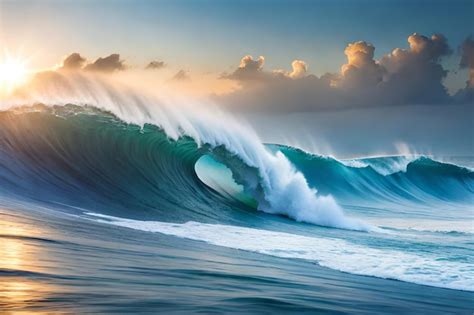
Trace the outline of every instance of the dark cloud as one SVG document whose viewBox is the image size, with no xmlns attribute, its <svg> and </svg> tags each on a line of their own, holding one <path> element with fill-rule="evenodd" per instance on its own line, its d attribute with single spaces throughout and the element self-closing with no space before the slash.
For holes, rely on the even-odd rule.
<svg viewBox="0 0 474 315">
<path fill-rule="evenodd" d="M 452 53 L 448 45 L 446 38 L 442 35 L 436 34 L 429 38 L 415 33 L 408 37 L 409 49 L 402 49 L 398 48 L 381 59 L 380 63 L 387 71 L 382 93 L 391 103 L 398 104 L 416 103 L 423 104 L 444 103 L 449 102 L 449 96 L 442 82 L 446 76 L 447 72 L 440 63 L 440 59 Z"/>
<path fill-rule="evenodd" d="M 91 71 L 110 73 L 115 71 L 127 69 L 126 68 L 124 64 L 124 61 L 120 59 L 120 55 L 118 54 L 112 54 L 108 56 L 103 58 L 99 58 L 95 61 L 93 63 L 89 64 L 85 67 L 84 66 L 84 70 Z"/>
<path fill-rule="evenodd" d="M 462 69 L 468 69 L 469 75 L 465 88 L 462 89 L 456 93 L 455 98 L 457 102 L 474 104 L 474 41 L 470 35 L 469 37 L 465 39 L 459 48 L 461 54 L 461 58 L 459 66 Z"/>
<path fill-rule="evenodd" d="M 152 61 L 144 68 L 147 70 L 157 70 L 162 68 L 165 67 L 165 63 L 162 61 Z"/>
<path fill-rule="evenodd" d="M 87 60 L 78 53 L 72 53 L 63 60 L 62 65 L 60 69 L 67 70 L 77 70 L 81 69 L 86 61 Z"/>
<path fill-rule="evenodd" d="M 467 82 L 467 86 L 471 88 L 474 88 L 474 41 L 470 35 L 464 42 L 463 42 L 460 49 L 462 56 L 461 54 L 460 68 L 467 68 L 469 71 L 469 79 Z"/>
<path fill-rule="evenodd" d="M 179 70 L 172 78 L 172 80 L 179 81 L 188 81 L 190 80 L 190 76 L 189 76 L 187 71 L 183 70 Z"/>
</svg>

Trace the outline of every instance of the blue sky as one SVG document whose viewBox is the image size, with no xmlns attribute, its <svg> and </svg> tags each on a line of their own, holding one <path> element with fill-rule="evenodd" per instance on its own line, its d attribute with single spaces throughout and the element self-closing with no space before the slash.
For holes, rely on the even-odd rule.
<svg viewBox="0 0 474 315">
<path fill-rule="evenodd" d="M 234 68 L 244 54 L 265 55 L 267 68 L 289 68 L 291 61 L 297 58 L 307 61 L 311 72 L 319 75 L 329 71 L 336 72 L 345 61 L 344 48 L 348 43 L 359 40 L 368 41 L 376 47 L 376 59 L 396 47 L 407 47 L 407 37 L 415 31 L 428 36 L 434 33 L 443 33 L 447 38 L 452 48 L 456 48 L 473 30 L 472 18 L 474 14 L 473 1 L 366 0 L 300 1 L 196 1 L 126 1 L 122 0 L 96 1 L 50 1 L 0 1 L 0 42 L 10 50 L 34 55 L 33 63 L 37 67 L 47 67 L 72 51 L 77 51 L 92 58 L 116 52 L 132 63 L 144 63 L 152 59 L 161 59 L 172 65 L 202 71 L 220 72 Z M 449 75 L 446 85 L 462 86 L 467 76 L 465 72 Z M 460 57 L 456 54 L 444 61 L 447 68 L 455 69 Z"/>
</svg>

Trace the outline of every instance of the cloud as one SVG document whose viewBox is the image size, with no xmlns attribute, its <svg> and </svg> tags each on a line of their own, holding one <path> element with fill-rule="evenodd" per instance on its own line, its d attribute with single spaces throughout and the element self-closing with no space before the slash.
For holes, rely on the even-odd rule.
<svg viewBox="0 0 474 315">
<path fill-rule="evenodd" d="M 91 71 L 109 73 L 120 70 L 125 70 L 126 68 L 124 61 L 120 59 L 120 54 L 112 54 L 106 57 L 99 58 L 92 63 L 86 64 L 87 59 L 79 53 L 75 52 L 67 56 L 62 62 L 62 66 L 57 69 L 60 70 L 73 70 L 78 71 L 80 70 Z M 151 62 L 149 66 L 151 65 L 156 67 L 160 64 L 156 62 Z"/>
<path fill-rule="evenodd" d="M 183 70 L 179 70 L 172 78 L 172 80 L 179 81 L 188 81 L 190 80 L 190 76 L 189 76 L 187 71 Z"/>
<path fill-rule="evenodd" d="M 86 61 L 87 60 L 78 53 L 73 53 L 69 55 L 63 60 L 62 65 L 59 69 L 68 70 L 77 70 L 81 69 Z"/>
<path fill-rule="evenodd" d="M 335 81 L 335 85 L 336 85 L 342 88 L 351 89 L 357 89 L 376 86 L 378 84 L 382 81 L 385 70 L 383 67 L 374 60 L 374 54 L 375 48 L 374 46 L 363 41 L 359 41 L 350 44 L 346 47 L 344 52 L 347 57 L 347 63 L 341 67 L 341 79 Z"/>
<path fill-rule="evenodd" d="M 263 79 L 268 75 L 263 71 L 263 67 L 265 60 L 264 56 L 260 56 L 255 61 L 252 56 L 246 55 L 241 59 L 239 67 L 231 74 L 223 74 L 222 78 L 238 80 L 238 81 L 255 80 L 259 80 Z"/>
<path fill-rule="evenodd" d="M 455 100 L 460 103 L 467 103 L 474 104 L 474 41 L 470 35 L 469 37 L 465 39 L 459 48 L 461 54 L 461 58 L 459 66 L 460 69 L 468 69 L 469 74 L 469 78 L 466 82 L 466 86 L 455 94 Z"/>
<path fill-rule="evenodd" d="M 238 70 L 258 71 L 259 71 L 263 68 L 264 62 L 265 60 L 263 56 L 259 56 L 257 60 L 254 60 L 252 56 L 248 55 L 246 55 L 246 56 L 242 58 L 240 62 L 239 68 Z"/>
<path fill-rule="evenodd" d="M 319 77 L 309 74 L 307 64 L 301 60 L 293 60 L 291 72 L 282 70 L 266 71 L 263 67 L 265 58 L 254 59 L 250 56 L 243 57 L 238 68 L 230 74 L 223 74 L 221 78 L 234 80 L 240 83 L 241 89 L 220 97 L 219 101 L 234 109 L 242 108 L 257 111 L 291 112 L 300 111 L 311 111 L 360 107 L 387 106 L 414 104 L 448 104 L 454 101 L 443 85 L 443 81 L 447 74 L 440 61 L 452 52 L 445 37 L 439 34 L 428 37 L 414 33 L 407 38 L 409 48 L 397 48 L 379 60 L 374 59 L 375 47 L 371 44 L 361 40 L 348 44 L 344 51 L 348 61 L 341 68 L 340 73 L 327 73 Z"/>
<path fill-rule="evenodd" d="M 144 68 L 147 70 L 157 70 L 162 68 L 165 67 L 165 63 L 162 61 L 152 61 Z"/>
<path fill-rule="evenodd" d="M 308 67 L 307 63 L 301 60 L 294 60 L 292 63 L 292 71 L 279 70 L 265 71 L 263 68 L 265 58 L 261 55 L 256 61 L 250 56 L 246 56 L 241 59 L 239 67 L 230 75 L 224 75 L 220 78 L 235 80 L 240 83 L 242 89 L 238 89 L 229 94 L 217 97 L 218 101 L 233 109 L 248 111 L 255 111 L 260 112 L 271 111 L 280 112 L 303 111 L 311 111 L 316 105 L 313 101 L 331 104 L 335 103 L 334 94 L 330 93 L 330 83 L 334 76 L 326 75 L 319 78 L 313 75 L 307 73 Z"/>
<path fill-rule="evenodd" d="M 459 65 L 461 69 L 466 68 L 469 70 L 469 79 L 467 82 L 467 87 L 474 88 L 474 41 L 473 39 L 470 35 L 469 37 L 465 39 L 460 48 L 461 52 L 461 58 L 460 65 Z"/>
<path fill-rule="evenodd" d="M 284 70 L 274 70 L 273 73 L 277 75 L 281 75 L 285 76 L 289 78 L 296 79 L 302 78 L 306 76 L 308 68 L 307 63 L 301 60 L 294 60 L 292 63 L 292 71 L 288 72 Z"/>
<path fill-rule="evenodd" d="M 120 55 L 118 54 L 112 54 L 106 57 L 100 58 L 84 67 L 84 70 L 88 71 L 92 71 L 109 73 L 120 70 L 124 70 L 126 68 L 124 64 L 124 61 L 120 59 Z"/>
<path fill-rule="evenodd" d="M 447 40 L 443 35 L 438 34 L 432 35 L 430 38 L 416 33 L 408 37 L 409 49 L 404 49 L 396 48 L 390 54 L 386 55 L 381 59 L 380 63 L 387 71 L 383 88 L 383 93 L 384 97 L 388 97 L 392 103 L 396 103 L 403 104 L 412 103 L 428 104 L 449 102 L 449 96 L 442 82 L 446 76 L 447 72 L 440 63 L 441 58 L 452 53 L 448 45 Z"/>
<path fill-rule="evenodd" d="M 292 68 L 293 70 L 288 76 L 294 79 L 296 79 L 301 78 L 305 76 L 307 72 L 307 65 L 304 61 L 300 60 L 294 60 L 292 63 Z"/>
</svg>

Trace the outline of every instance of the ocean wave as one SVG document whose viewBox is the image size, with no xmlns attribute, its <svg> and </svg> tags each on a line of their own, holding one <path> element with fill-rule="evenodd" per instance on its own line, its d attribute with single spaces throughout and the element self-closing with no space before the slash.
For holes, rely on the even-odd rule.
<svg viewBox="0 0 474 315">
<path fill-rule="evenodd" d="M 407 167 L 411 162 L 415 161 L 418 157 L 414 156 L 388 156 L 379 158 L 378 157 L 370 158 L 363 158 L 347 160 L 340 160 L 340 162 L 349 167 L 362 168 L 370 167 L 378 173 L 385 176 L 394 174 L 400 172 L 407 172 Z"/>
<path fill-rule="evenodd" d="M 448 163 L 444 163 L 425 157 L 384 157 L 355 160 L 349 163 L 343 162 L 330 157 L 312 155 L 298 149 L 284 146 L 274 146 L 274 150 L 279 149 L 299 171 L 303 173 L 311 186 L 316 187 L 321 194 L 330 194 L 343 204 L 362 205 L 373 205 L 388 204 L 392 207 L 411 207 L 428 206 L 441 209 L 457 207 L 469 207 L 474 201 L 474 172 L 468 168 Z M 404 170 L 384 173 L 376 170 L 373 165 L 393 165 L 395 160 L 397 165 L 405 163 Z"/>
<path fill-rule="evenodd" d="M 168 221 L 207 218 L 218 220 L 237 209 L 257 209 L 267 213 L 283 215 L 298 221 L 333 227 L 360 230 L 377 230 L 377 228 L 346 216 L 335 200 L 346 205 L 403 205 L 407 207 L 456 208 L 469 207 L 474 199 L 474 173 L 469 169 L 424 158 L 419 158 L 409 163 L 406 171 L 383 176 L 369 167 L 359 168 L 348 166 L 333 158 L 312 155 L 291 147 L 273 145 L 267 148 L 262 146 L 251 136 L 252 141 L 231 135 L 211 144 L 200 144 L 190 137 L 184 135 L 176 140 L 170 139 L 161 127 L 150 124 L 141 126 L 126 123 L 113 114 L 95 108 L 71 105 L 52 107 L 38 106 L 0 112 L 1 127 L 0 136 L 5 144 L 0 149 L 0 193 L 13 194 L 48 203 L 65 204 L 88 209 L 102 205 L 104 213 L 112 213 L 107 209 L 137 209 L 137 213 L 161 213 L 172 208 L 160 218 Z M 227 170 L 227 176 L 214 175 L 219 167 Z M 222 215 L 209 205 L 214 203 L 222 206 Z M 205 165 L 209 165 L 204 172 L 196 166 Z"/>
<path fill-rule="evenodd" d="M 453 251 L 466 261 L 467 243 L 454 250 L 451 243 L 459 242 L 460 237 L 446 236 L 446 258 L 437 255 L 440 243 L 418 237 L 414 241 L 404 233 L 361 233 L 357 231 L 386 232 L 383 218 L 396 217 L 405 222 L 402 228 L 411 229 L 411 223 L 422 217 L 418 229 L 431 229 L 429 220 L 457 222 L 471 218 L 474 193 L 474 174 L 471 169 L 422 157 L 364 159 L 348 163 L 329 157 L 312 155 L 295 148 L 279 145 L 265 145 L 248 126 L 218 111 L 208 111 L 194 105 L 177 109 L 176 102 L 162 101 L 130 91 L 120 90 L 84 77 L 66 78 L 59 77 L 61 84 L 46 86 L 15 104 L 8 104 L 0 114 L 0 201 L 10 200 L 27 208 L 52 210 L 81 217 L 85 213 L 96 213 L 92 218 L 141 230 L 148 230 L 225 246 L 283 257 L 307 259 L 328 267 L 342 271 L 464 290 L 472 285 L 472 270 L 461 261 L 449 260 Z M 276 226 L 284 232 L 271 232 L 254 228 Z M 410 250 L 411 245 L 420 245 L 420 254 Z M 304 236 L 291 234 L 304 229 Z M 317 225 L 295 224 L 295 220 Z M 460 223 L 454 230 L 464 229 Z M 378 243 L 385 246 L 371 246 Z"/>
<path fill-rule="evenodd" d="M 232 201 L 218 196 L 208 197 L 214 193 L 206 189 L 195 174 L 194 165 L 199 157 L 208 151 L 224 159 L 232 168 L 237 179 L 244 185 L 246 193 L 256 200 L 257 209 L 266 213 L 282 215 L 298 221 L 339 228 L 366 231 L 376 229 L 357 219 L 347 217 L 332 197 L 319 195 L 307 183 L 303 174 L 295 169 L 281 152 L 273 153 L 265 148 L 255 135 L 230 122 L 223 128 L 204 128 L 203 121 L 190 126 L 188 121 L 179 123 L 191 129 L 185 132 L 181 127 L 177 132 L 183 134 L 173 141 L 162 127 L 152 124 L 138 125 L 128 124 L 114 115 L 95 108 L 72 105 L 51 107 L 39 105 L 34 112 L 29 108 L 25 111 L 18 110 L 1 113 L 2 127 L 0 136 L 7 145 L 1 148 L 1 179 L 5 184 L 3 188 L 20 195 L 58 203 L 66 203 L 85 208 L 103 205 L 106 211 L 119 205 L 121 209 L 133 207 L 149 211 L 160 209 L 184 208 L 186 213 L 181 215 L 194 215 L 204 205 L 224 203 L 228 208 Z M 203 209 L 199 211 L 201 216 L 210 216 L 213 211 Z M 168 220 L 180 218 L 179 214 L 169 215 Z"/>
</svg>

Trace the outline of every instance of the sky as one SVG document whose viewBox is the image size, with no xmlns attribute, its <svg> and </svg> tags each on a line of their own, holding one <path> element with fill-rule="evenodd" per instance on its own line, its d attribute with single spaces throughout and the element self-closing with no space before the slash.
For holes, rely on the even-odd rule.
<svg viewBox="0 0 474 315">
<path fill-rule="evenodd" d="M 472 108 L 474 81 L 474 40 L 474 1 L 470 0 L 272 0 L 235 0 L 229 1 L 207 0 L 168 0 L 164 1 L 128 0 L 78 0 L 0 0 L 0 62 L 2 52 L 28 59 L 28 68 L 37 71 L 62 71 L 103 72 L 115 77 L 127 75 L 128 81 L 178 83 L 190 90 L 208 95 L 212 100 L 233 112 L 245 115 L 252 120 L 263 117 L 256 125 L 267 141 L 273 140 L 275 124 L 286 125 L 281 131 L 289 138 L 301 138 L 296 129 L 313 139 L 331 144 L 342 155 L 367 154 L 384 151 L 383 144 L 389 142 L 392 149 L 404 142 L 448 154 L 474 154 L 472 135 Z M 378 145 L 357 147 L 338 131 L 344 124 L 353 126 L 356 138 L 363 138 L 371 131 L 363 117 L 367 115 L 378 120 L 389 119 L 391 133 L 384 134 Z M 431 137 L 415 127 L 429 125 Z M 436 128 L 431 128 L 444 117 L 451 117 Z M 408 121 L 411 132 L 407 132 L 403 126 Z M 449 138 L 440 145 L 436 139 L 445 139 Z"/>
<path fill-rule="evenodd" d="M 88 56 L 95 57 L 118 52 L 131 63 L 143 63 L 151 59 L 162 59 L 173 65 L 204 72 L 209 71 L 219 72 L 230 68 L 244 55 L 267 56 L 267 66 L 274 68 L 288 67 L 293 59 L 302 59 L 308 63 L 312 72 L 318 75 L 337 70 L 344 61 L 344 47 L 351 42 L 365 39 L 376 47 L 375 57 L 388 53 L 395 47 L 406 47 L 406 37 L 415 32 L 427 35 L 440 32 L 446 36 L 453 47 L 457 47 L 473 30 L 473 1 L 399 0 L 273 1 L 205 1 L 129 1 L 117 0 L 101 1 L 83 0 L 77 1 L 67 0 L 7 1 L 1 0 L 0 5 L 0 41 L 13 51 L 23 51 L 34 56 L 32 64 L 37 68 L 49 67 L 64 56 L 76 50 Z M 447 86 L 461 86 L 463 78 L 454 75 L 447 82 Z M 457 58 L 450 58 L 444 62 L 450 67 L 455 67 Z"/>
</svg>

